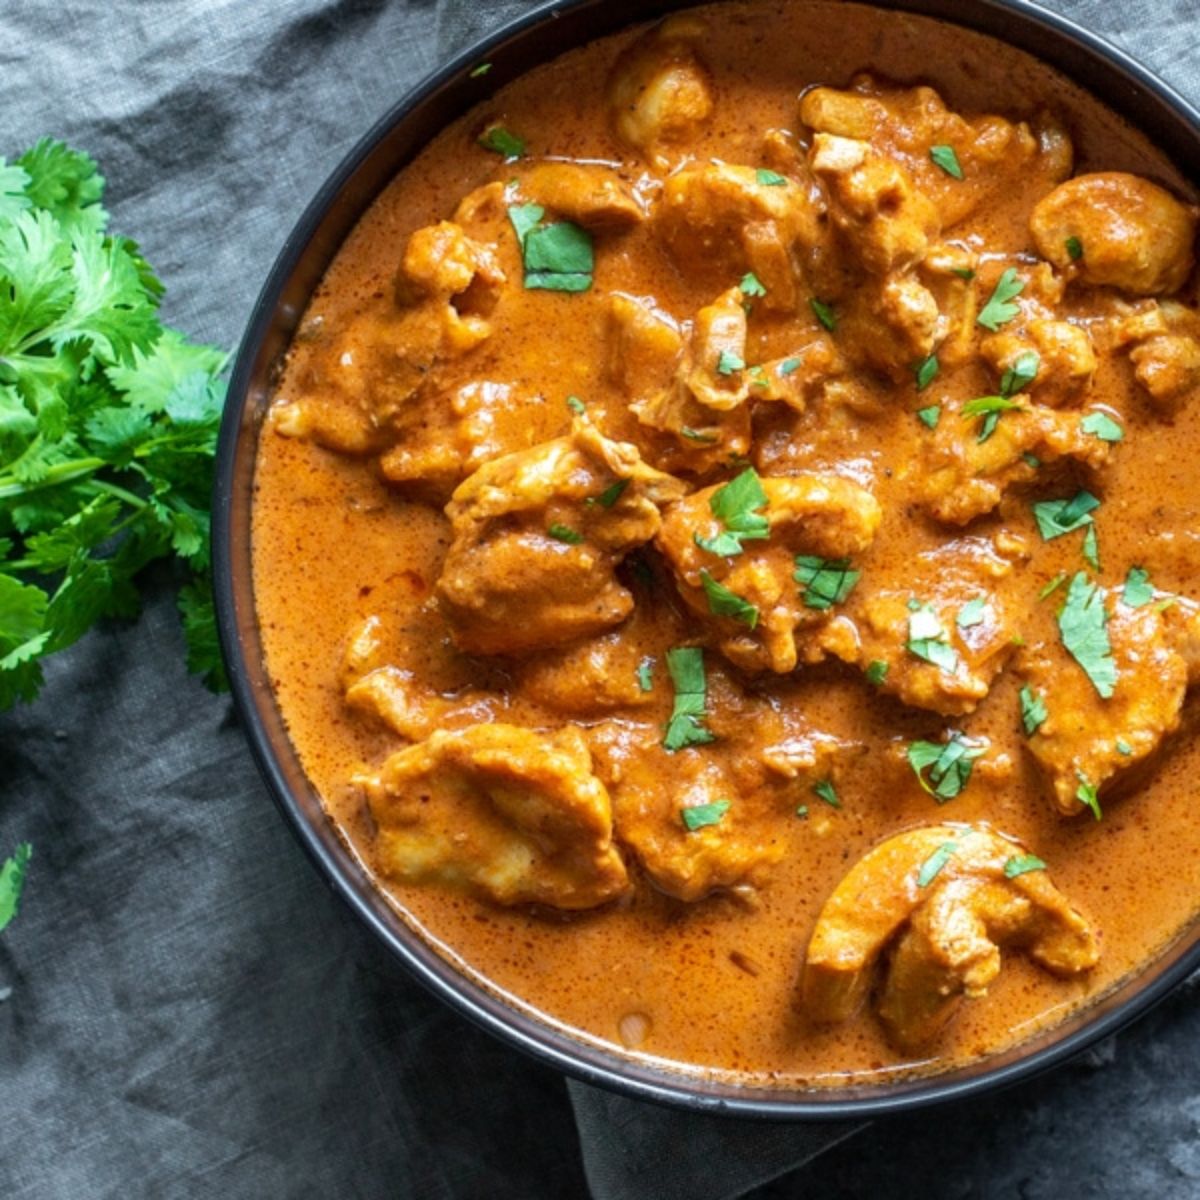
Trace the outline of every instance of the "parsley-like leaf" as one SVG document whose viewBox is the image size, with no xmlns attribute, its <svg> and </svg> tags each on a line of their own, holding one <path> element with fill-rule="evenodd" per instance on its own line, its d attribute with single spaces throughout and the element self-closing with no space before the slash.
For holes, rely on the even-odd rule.
<svg viewBox="0 0 1200 1200">
<path fill-rule="evenodd" d="M 1020 310 L 1018 305 L 1011 302 L 1024 291 L 1025 283 L 1017 275 L 1015 268 L 1010 267 L 1003 272 L 991 296 L 976 318 L 978 324 L 992 332 L 997 332 L 1000 326 L 1009 322 L 1019 315 Z"/>
<path fill-rule="evenodd" d="M 481 146 L 503 157 L 508 161 L 519 159 L 525 153 L 526 145 L 524 140 L 501 126 L 496 125 L 490 128 L 478 139 Z"/>
<path fill-rule="evenodd" d="M 816 556 L 800 555 L 795 558 L 796 569 L 792 577 L 804 588 L 803 601 L 806 607 L 818 610 L 825 610 L 846 600 L 861 576 L 861 572 L 851 568 L 849 558 L 833 560 Z"/>
<path fill-rule="evenodd" d="M 683 823 L 689 832 L 694 832 L 702 828 L 718 824 L 732 805 L 729 800 L 719 800 L 705 804 L 682 807 L 680 811 Z"/>
<path fill-rule="evenodd" d="M 1082 241 L 1076 236 L 1070 236 L 1065 241 L 1065 245 L 1069 258 L 1073 261 L 1077 261 L 1083 257 L 1084 249 Z"/>
<path fill-rule="evenodd" d="M 1075 797 L 1091 811 L 1095 820 L 1100 821 L 1103 817 L 1098 795 L 1098 787 L 1090 782 L 1082 773 L 1077 773 L 1079 784 Z"/>
<path fill-rule="evenodd" d="M 700 579 L 707 598 L 709 609 L 714 615 L 729 617 L 745 625 L 752 630 L 756 627 L 759 615 L 758 608 L 714 579 L 707 570 L 701 569 Z"/>
<path fill-rule="evenodd" d="M 1087 526 L 1081 550 L 1082 555 L 1084 559 L 1094 571 L 1099 572 L 1101 568 L 1099 555 L 1098 540 L 1095 524 L 1093 523 Z"/>
<path fill-rule="evenodd" d="M 766 295 L 766 288 L 753 272 L 748 272 L 742 278 L 739 284 L 739 288 L 745 296 L 752 297 L 761 297 Z"/>
<path fill-rule="evenodd" d="M 1006 878 L 1012 879 L 1027 873 L 1046 869 L 1046 863 L 1035 855 L 1026 854 L 1010 857 L 1004 864 L 1004 873 Z"/>
<path fill-rule="evenodd" d="M 636 676 L 640 691 L 649 693 L 653 687 L 653 675 L 654 659 L 647 657 L 640 662 L 636 670 Z"/>
<path fill-rule="evenodd" d="M 1048 712 L 1043 698 L 1028 685 L 1024 685 L 1020 690 L 1019 697 L 1022 725 L 1027 736 L 1032 736 L 1038 730 L 1048 717 Z"/>
<path fill-rule="evenodd" d="M 841 809 L 841 802 L 837 795 L 832 779 L 827 778 L 814 784 L 812 790 L 823 802 L 836 809 Z"/>
<path fill-rule="evenodd" d="M 708 552 L 723 557 L 729 557 L 742 553 L 744 540 L 763 540 L 769 537 L 769 524 L 767 518 L 758 511 L 767 505 L 768 499 L 757 474 L 752 467 L 748 467 L 732 480 L 715 491 L 709 501 L 711 512 L 725 527 L 715 538 L 705 538 L 694 534 L 695 543 Z"/>
<path fill-rule="evenodd" d="M 32 846 L 28 843 L 20 843 L 16 847 L 12 856 L 6 860 L 0 868 L 0 932 L 17 916 L 19 903 L 24 886 L 32 853 Z"/>
<path fill-rule="evenodd" d="M 952 145 L 933 145 L 929 153 L 932 161 L 947 174 L 959 181 L 964 180 L 964 174 L 956 153 Z"/>
<path fill-rule="evenodd" d="M 930 385 L 939 372 L 940 364 L 936 354 L 931 354 L 917 364 L 914 370 L 917 390 L 921 391 Z"/>
<path fill-rule="evenodd" d="M 719 353 L 716 369 L 719 374 L 726 376 L 745 369 L 746 364 L 740 356 L 728 350 L 723 350 Z"/>
<path fill-rule="evenodd" d="M 978 596 L 967 602 L 959 611 L 956 617 L 956 623 L 960 629 L 967 629 L 983 623 L 987 610 L 987 596 Z"/>
<path fill-rule="evenodd" d="M 584 415 L 587 411 L 584 403 L 577 395 L 571 395 L 567 397 L 565 402 L 569 410 L 577 415 Z"/>
<path fill-rule="evenodd" d="M 837 328 L 837 320 L 835 312 L 831 306 L 814 297 L 809 300 L 812 311 L 821 325 L 830 332 L 835 332 Z"/>
<path fill-rule="evenodd" d="M 1128 607 L 1135 608 L 1142 607 L 1154 600 L 1154 588 L 1145 569 L 1134 565 L 1129 570 L 1123 587 L 1122 600 Z"/>
<path fill-rule="evenodd" d="M 944 868 L 959 847 L 956 842 L 945 842 L 940 845 L 925 861 L 920 867 L 917 878 L 917 885 L 922 888 L 928 887 Z"/>
<path fill-rule="evenodd" d="M 919 420 L 928 428 L 932 430 L 937 428 L 941 414 L 941 406 L 935 404 L 918 410 L 916 414 Z"/>
<path fill-rule="evenodd" d="M 667 651 L 668 670 L 674 686 L 674 700 L 673 709 L 665 731 L 663 743 L 665 749 L 671 752 L 690 746 L 706 744 L 715 740 L 714 735 L 703 725 L 706 709 L 706 679 L 702 648 L 696 647 L 680 647 Z"/>
<path fill-rule="evenodd" d="M 549 536 L 561 542 L 572 545 L 576 545 L 585 541 L 582 533 L 562 523 L 553 523 L 548 526 L 547 532 Z"/>
<path fill-rule="evenodd" d="M 1044 540 L 1051 540 L 1089 525 L 1093 520 L 1091 514 L 1101 502 L 1089 492 L 1082 490 L 1069 499 L 1035 502 L 1032 508 L 1039 531 Z"/>
<path fill-rule="evenodd" d="M 758 168 L 756 171 L 756 182 L 762 186 L 785 186 L 788 180 L 783 176 L 773 171 L 766 168 Z"/>
<path fill-rule="evenodd" d="M 1097 586 L 1089 581 L 1085 572 L 1079 572 L 1071 579 L 1066 600 L 1057 620 L 1064 646 L 1088 676 L 1099 695 L 1106 699 L 1111 697 L 1115 688 L 1117 674 L 1107 629 L 1108 615 L 1104 608 L 1102 594 Z"/>
<path fill-rule="evenodd" d="M 1030 350 L 1019 354 L 1012 364 L 1002 374 L 1000 388 L 1000 392 L 1003 397 L 1010 397 L 1022 391 L 1035 380 L 1040 368 L 1040 355 L 1035 351 Z"/>
<path fill-rule="evenodd" d="M 885 680 L 889 670 L 889 666 L 887 662 L 880 660 L 872 660 L 868 665 L 865 671 L 865 676 L 870 683 L 877 687 L 881 685 Z"/>
<path fill-rule="evenodd" d="M 593 281 L 594 259 L 592 237 L 587 231 L 572 223 L 564 221 L 545 225 L 540 224 L 545 210 L 537 204 L 510 206 L 508 213 L 521 247 L 524 270 L 524 286 L 528 289 L 580 292 L 590 289 Z"/>
<path fill-rule="evenodd" d="M 960 794 L 970 780 L 974 762 L 985 752 L 986 744 L 969 738 L 954 730 L 945 743 L 915 742 L 910 744 L 907 750 L 907 758 L 923 789 L 941 804 Z"/>
<path fill-rule="evenodd" d="M 1122 426 L 1105 413 L 1097 410 L 1088 413 L 1081 419 L 1080 426 L 1083 431 L 1103 441 L 1114 443 L 1121 441 L 1125 435 Z"/>
</svg>

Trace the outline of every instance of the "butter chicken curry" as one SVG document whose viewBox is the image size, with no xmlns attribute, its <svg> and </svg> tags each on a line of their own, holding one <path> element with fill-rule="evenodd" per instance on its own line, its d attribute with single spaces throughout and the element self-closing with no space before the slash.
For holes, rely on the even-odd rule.
<svg viewBox="0 0 1200 1200">
<path fill-rule="evenodd" d="M 437 138 L 380 197 L 341 250 L 300 326 L 260 440 L 254 523 L 255 587 L 269 670 L 295 745 L 334 822 L 407 919 L 464 971 L 558 1026 L 681 1070 L 717 1071 L 760 1084 L 814 1085 L 950 1066 L 1015 1043 L 1098 997 L 1177 937 L 1197 911 L 1200 747 L 1188 734 L 1187 689 L 1200 674 L 1200 330 L 1193 259 L 1197 214 L 1189 184 L 1141 136 L 1068 82 L 1017 51 L 943 23 L 841 3 L 750 1 L 694 10 L 575 50 L 494 93 L 479 66 L 480 105 Z"/>
</svg>

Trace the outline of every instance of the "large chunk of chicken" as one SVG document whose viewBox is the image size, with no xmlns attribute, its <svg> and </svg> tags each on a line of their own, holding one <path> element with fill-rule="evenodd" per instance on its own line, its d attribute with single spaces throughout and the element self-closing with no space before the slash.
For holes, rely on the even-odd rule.
<svg viewBox="0 0 1200 1200">
<path fill-rule="evenodd" d="M 613 573 L 623 554 L 653 538 L 660 525 L 658 506 L 680 498 L 685 488 L 679 481 L 644 464 L 633 445 L 609 441 L 584 419 L 575 419 L 571 435 L 486 463 L 456 490 L 446 510 L 454 535 L 436 589 L 456 645 L 467 652 L 504 655 L 561 644 L 614 627 L 629 614 L 633 599 Z"/>
<path fill-rule="evenodd" d="M 669 386 L 683 350 L 683 340 L 678 325 L 671 316 L 655 306 L 652 301 L 615 292 L 609 299 L 608 356 L 607 368 L 609 376 L 621 387 L 629 398 L 663 393 Z"/>
<path fill-rule="evenodd" d="M 718 514 L 723 486 L 700 490 L 669 508 L 655 542 L 672 567 L 680 593 L 689 607 L 714 627 L 722 652 L 738 665 L 751 670 L 791 671 L 799 661 L 814 662 L 830 654 L 852 662 L 858 653 L 854 629 L 823 596 L 806 598 L 806 588 L 796 580 L 797 556 L 815 556 L 838 563 L 868 548 L 881 521 L 881 509 L 872 494 L 851 480 L 828 473 L 761 480 L 766 503 L 758 508 L 768 536 L 746 540 L 735 554 L 723 555 L 700 545 L 698 539 L 712 544 L 726 528 Z M 721 616 L 716 610 L 729 611 L 719 596 L 727 591 L 754 610 Z"/>
<path fill-rule="evenodd" d="M 1058 186 L 1036 205 L 1029 225 L 1039 253 L 1059 270 L 1069 272 L 1085 284 L 1113 287 L 1136 295 L 1164 295 L 1180 290 L 1192 269 L 1197 216 L 1196 208 L 1184 205 L 1164 189 L 1140 177 L 1118 171 L 1080 175 Z"/>
<path fill-rule="evenodd" d="M 1136 378 L 1158 409 L 1170 415 L 1200 392 L 1200 312 L 1173 301 L 1147 301 L 1134 306 L 1121 306 L 1122 312 L 1109 324 L 1114 346 L 1128 347 Z"/>
<path fill-rule="evenodd" d="M 883 663 L 887 668 L 878 686 L 907 704 L 947 715 L 969 714 L 987 694 L 1013 646 L 1014 618 L 1003 590 L 995 590 L 995 584 L 1011 572 L 1012 565 L 987 538 L 962 537 L 912 558 L 902 587 L 874 588 L 866 577 L 856 606 L 859 611 L 860 661 L 864 664 Z"/>
<path fill-rule="evenodd" d="M 985 827 L 942 824 L 911 829 L 882 843 L 856 863 L 825 902 L 808 946 L 801 986 L 801 1004 L 811 1020 L 840 1023 L 855 1014 L 871 990 L 876 962 L 899 935 L 877 1010 L 893 1041 L 906 1051 L 922 1045 L 944 1028 L 961 996 L 981 997 L 1001 969 L 1000 946 L 1017 945 L 1044 968 L 1061 975 L 1080 974 L 1092 968 L 1099 959 L 1099 940 L 1093 928 L 1056 888 L 1042 868 L 1009 876 L 1006 866 L 1026 857 L 1022 847 Z"/>
<path fill-rule="evenodd" d="M 377 774 L 361 778 L 377 828 L 375 858 L 382 874 L 407 883 L 438 883 L 463 888 L 503 905 L 534 903 L 570 910 L 591 908 L 622 894 L 629 887 L 624 864 L 613 843 L 611 803 L 604 785 L 593 775 L 588 747 L 579 729 L 570 726 L 549 734 L 509 725 L 479 724 L 457 732 L 439 731 L 390 757 Z"/>
<path fill-rule="evenodd" d="M 546 161 L 534 165 L 518 177 L 521 195 L 542 206 L 551 213 L 598 233 L 613 233 L 627 231 L 644 218 L 643 206 L 635 194 L 613 169 L 601 165 L 553 161 Z"/>
<path fill-rule="evenodd" d="M 650 164 L 661 169 L 669 165 L 672 157 L 699 135 L 713 108 L 709 77 L 694 48 L 704 33 L 704 24 L 691 16 L 671 17 L 632 44 L 617 61 L 608 82 L 608 101 L 617 137 L 642 153 Z"/>
<path fill-rule="evenodd" d="M 943 407 L 936 429 L 926 436 L 923 449 L 920 494 L 921 505 L 938 520 L 961 526 L 997 507 L 1008 489 L 1036 479 L 1039 464 L 1068 458 L 1095 470 L 1105 465 L 1111 452 L 1111 444 L 1083 429 L 1083 415 L 1077 411 L 1059 411 L 1034 404 L 1025 404 L 1016 396 L 1020 409 L 1003 412 L 982 442 L 987 414 L 963 417 L 960 404 Z"/>
<path fill-rule="evenodd" d="M 878 275 L 909 269 L 921 261 L 942 227 L 935 205 L 916 186 L 908 172 L 894 160 L 873 150 L 866 141 L 818 132 L 814 137 L 809 161 L 814 174 L 825 184 L 830 200 L 830 214 L 864 269 Z"/>
<path fill-rule="evenodd" d="M 900 88 L 889 86 L 867 75 L 859 75 L 848 90 L 819 87 L 805 93 L 800 108 L 802 122 L 815 132 L 868 142 L 873 149 L 900 162 L 936 206 L 946 229 L 983 207 L 994 194 L 1018 184 L 1037 194 L 1069 175 L 1072 158 L 1071 142 L 1059 123 L 1042 114 L 1033 128 L 992 115 L 967 118 L 948 109 L 939 94 L 930 87 Z M 931 157 L 935 147 L 952 149 L 963 178 L 956 178 Z"/>
<path fill-rule="evenodd" d="M 912 274 L 890 274 L 880 278 L 866 277 L 839 309 L 838 340 L 847 357 L 892 377 L 896 381 L 911 379 L 913 365 L 928 356 L 950 333 L 950 320 L 942 316 L 935 293 Z"/>
<path fill-rule="evenodd" d="M 750 415 L 747 403 L 751 381 L 745 364 L 747 326 L 740 288 L 734 287 L 700 310 L 692 325 L 688 348 L 667 389 L 631 403 L 630 409 L 644 427 L 668 435 L 661 448 L 656 447 L 655 460 L 666 470 L 680 469 L 701 471 L 732 456 L 745 455 L 750 445 Z"/>
<path fill-rule="evenodd" d="M 1037 319 L 1029 321 L 1020 332 L 1006 329 L 986 337 L 979 344 L 980 355 L 993 367 L 999 379 L 1024 356 L 1032 353 L 1037 356 L 1037 374 L 1022 390 L 1039 402 L 1057 407 L 1076 402 L 1085 395 L 1097 368 L 1097 360 L 1088 331 L 1082 326 L 1055 319 Z"/>
<path fill-rule="evenodd" d="M 1091 680 L 1060 644 L 1040 645 L 1023 654 L 1020 669 L 1034 698 L 1045 705 L 1046 715 L 1028 739 L 1029 748 L 1044 773 L 1059 811 L 1066 815 L 1077 815 L 1089 808 L 1088 795 L 1105 796 L 1129 770 L 1148 759 L 1179 726 L 1185 691 L 1196 673 L 1200 608 L 1184 599 L 1161 597 L 1135 608 L 1125 604 L 1120 588 L 1097 592 L 1107 614 L 1105 627 L 1116 677 L 1111 696 L 1102 698 Z M 1164 601 L 1172 604 L 1165 612 L 1160 609 Z"/>
<path fill-rule="evenodd" d="M 682 273 L 717 286 L 752 271 L 766 290 L 760 301 L 764 307 L 793 310 L 799 299 L 798 276 L 804 250 L 814 247 L 820 239 L 816 210 L 809 192 L 784 176 L 764 183 L 755 168 L 718 163 L 687 167 L 667 179 L 658 213 L 664 241 Z"/>
</svg>

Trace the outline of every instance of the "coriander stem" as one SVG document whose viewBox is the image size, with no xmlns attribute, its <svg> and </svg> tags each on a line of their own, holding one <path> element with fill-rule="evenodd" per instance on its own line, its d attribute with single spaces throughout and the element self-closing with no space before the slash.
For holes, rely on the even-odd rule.
<svg viewBox="0 0 1200 1200">
<path fill-rule="evenodd" d="M 20 496 L 90 475 L 107 464 L 101 458 L 89 457 L 59 463 L 49 468 L 42 478 L 34 482 L 25 483 L 18 481 L 11 475 L 0 475 L 0 499 Z"/>
<path fill-rule="evenodd" d="M 138 509 L 146 508 L 148 503 L 145 499 L 117 485 L 101 480 L 90 480 L 87 485 L 90 490 L 109 494 Z"/>
</svg>

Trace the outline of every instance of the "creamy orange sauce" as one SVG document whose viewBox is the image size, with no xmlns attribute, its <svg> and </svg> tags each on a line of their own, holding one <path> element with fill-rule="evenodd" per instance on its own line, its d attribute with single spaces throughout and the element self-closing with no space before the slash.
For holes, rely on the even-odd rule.
<svg viewBox="0 0 1200 1200">
<path fill-rule="evenodd" d="M 812 1025 L 795 1002 L 805 948 L 821 905 L 852 863 L 889 834 L 929 821 L 985 822 L 1024 843 L 1049 864 L 1056 884 L 1102 931 L 1103 956 L 1090 974 L 1056 979 L 1013 952 L 985 998 L 965 1003 L 928 1058 L 939 1068 L 1003 1048 L 1101 995 L 1176 937 L 1196 915 L 1200 820 L 1191 785 L 1200 770 L 1200 752 L 1186 720 L 1133 787 L 1105 802 L 1103 821 L 1059 816 L 1020 733 L 1017 671 L 1006 668 L 973 714 L 945 718 L 873 692 L 857 669 L 830 661 L 782 676 L 743 677 L 709 649 L 711 729 L 721 735 L 727 679 L 801 717 L 809 727 L 862 743 L 866 750 L 839 769 L 837 811 L 797 784 L 806 819 L 781 811 L 776 834 L 785 847 L 751 904 L 724 894 L 684 904 L 639 879 L 629 897 L 593 911 L 558 915 L 497 906 L 453 890 L 378 880 L 407 920 L 471 974 L 566 1029 L 684 1070 L 729 1071 L 755 1083 L 826 1084 L 914 1066 L 890 1045 L 869 1010 L 840 1027 Z M 373 862 L 372 828 L 355 774 L 373 770 L 404 743 L 393 733 L 346 708 L 339 671 L 348 632 L 368 614 L 384 615 L 394 658 L 442 695 L 479 686 L 509 697 L 509 719 L 539 725 L 567 723 L 520 691 L 512 664 L 458 654 L 450 644 L 433 590 L 451 533 L 438 505 L 402 498 L 366 462 L 264 429 L 259 448 L 253 526 L 255 591 L 270 676 L 296 750 L 330 814 L 367 865 Z M 698 50 L 711 75 L 715 112 L 687 155 L 757 164 L 765 130 L 798 130 L 798 96 L 815 83 L 844 88 L 858 71 L 935 86 L 952 110 L 1025 119 L 1046 108 L 1062 117 L 1075 145 L 1075 171 L 1131 170 L 1189 194 L 1183 179 L 1138 133 L 1061 77 L 1016 50 L 945 24 L 846 4 L 754 1 L 699 9 L 708 30 Z M 510 174 L 475 138 L 496 120 L 526 139 L 529 154 L 611 163 L 632 180 L 645 169 L 610 130 L 603 83 L 635 29 L 538 67 L 447 128 L 383 193 L 350 236 L 314 297 L 277 391 L 285 399 L 310 388 L 331 349 L 322 332 L 393 305 L 393 278 L 408 234 L 450 216 L 462 195 Z M 1121 414 L 1126 435 L 1097 476 L 1066 466 L 1015 492 L 965 532 L 991 535 L 1002 527 L 1026 538 L 1031 557 L 996 586 L 1019 609 L 1018 632 L 1027 644 L 1057 642 L 1053 603 L 1037 600 L 1047 579 L 1081 569 L 1079 534 L 1042 542 L 1028 500 L 1069 495 L 1085 482 L 1104 499 L 1096 518 L 1104 585 L 1117 588 L 1132 564 L 1146 566 L 1159 590 L 1197 596 L 1200 442 L 1192 409 L 1169 423 L 1140 394 L 1125 356 L 1103 356 L 1087 400 Z M 716 295 L 674 268 L 648 221 L 615 239 L 597 239 L 595 286 L 578 296 L 509 288 L 485 344 L 453 364 L 453 379 L 502 381 L 528 392 L 537 441 L 567 432 L 566 395 L 579 395 L 611 437 L 634 436 L 626 398 L 605 374 L 605 297 L 615 291 L 650 297 L 681 320 Z M 963 535 L 917 513 L 911 490 L 927 433 L 913 413 L 944 396 L 993 393 L 996 385 L 976 361 L 945 372 L 924 392 L 879 377 L 864 384 L 882 408 L 830 430 L 815 412 L 763 421 L 757 467 L 764 475 L 837 467 L 868 483 L 885 515 L 872 547 L 854 559 L 863 582 L 904 587 L 915 554 Z M 977 771 L 964 792 L 940 808 L 920 787 L 896 747 L 951 727 L 991 741 L 989 757 L 1011 763 L 1011 771 Z M 953 229 L 954 239 L 1031 255 L 1027 220 L 1037 197 L 1014 185 Z M 641 638 L 658 663 L 653 701 L 635 719 L 662 725 L 672 709 L 662 656 L 678 639 L 678 605 L 649 599 Z M 750 328 L 754 362 L 789 353 L 789 318 L 764 317 Z"/>
</svg>

